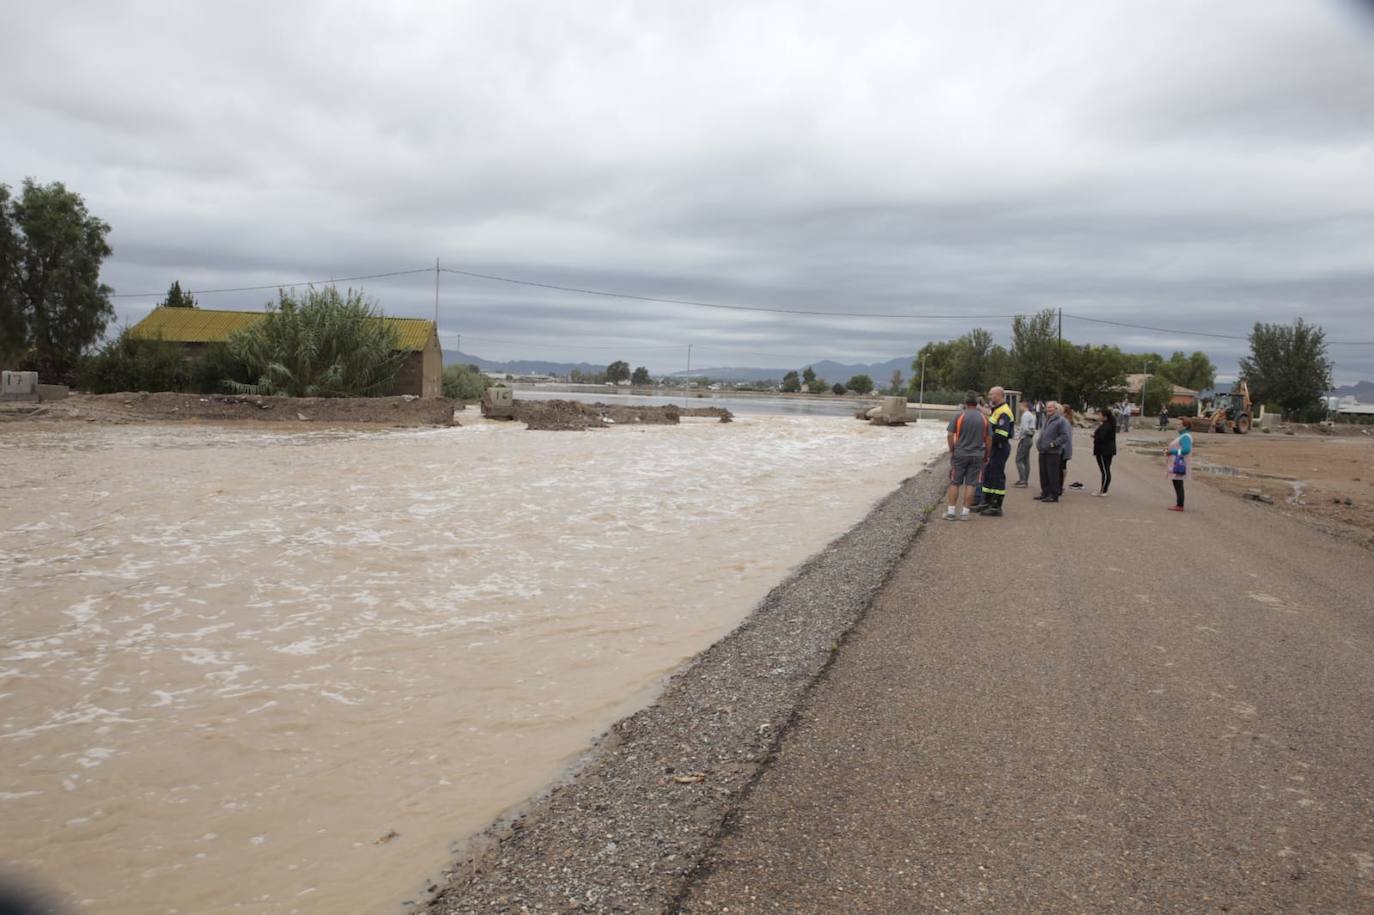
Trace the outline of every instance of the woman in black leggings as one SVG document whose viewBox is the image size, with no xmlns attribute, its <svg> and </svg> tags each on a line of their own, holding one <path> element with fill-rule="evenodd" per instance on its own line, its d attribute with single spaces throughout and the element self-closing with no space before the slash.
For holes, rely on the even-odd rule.
<svg viewBox="0 0 1374 915">
<path fill-rule="evenodd" d="M 1117 424 L 1113 412 L 1108 408 L 1101 408 L 1100 413 L 1101 420 L 1093 435 L 1093 453 L 1099 469 L 1101 480 L 1099 489 L 1091 495 L 1107 497 L 1111 481 L 1111 464 L 1117 450 L 1116 443 Z"/>
</svg>

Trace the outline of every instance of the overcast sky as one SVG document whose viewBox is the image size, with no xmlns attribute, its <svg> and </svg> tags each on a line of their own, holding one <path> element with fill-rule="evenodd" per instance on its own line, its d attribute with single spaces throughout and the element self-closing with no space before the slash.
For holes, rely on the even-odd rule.
<svg viewBox="0 0 1374 915">
<path fill-rule="evenodd" d="M 982 325 L 1009 344 L 1010 315 L 1049 307 L 1104 320 L 1244 336 L 1255 320 L 1320 322 L 1332 343 L 1374 340 L 1374 13 L 1354 0 L 995 2 L 688 2 L 292 3 L 14 3 L 0 32 L 0 183 L 63 181 L 114 228 L 103 278 L 116 289 L 120 321 L 141 319 L 174 279 L 199 290 L 430 268 L 430 273 L 360 282 L 390 315 L 432 316 L 435 257 L 445 266 L 546 283 L 725 304 L 942 317 L 883 319 L 745 312 L 597 297 L 442 274 L 439 319 L 445 346 L 490 358 L 623 359 L 661 371 L 681 369 L 690 342 L 695 365 L 798 366 L 813 360 L 880 361 Z M 1160 351 L 1205 349 L 1229 379 L 1245 342 L 1064 320 L 1066 338 Z M 1332 345 L 1338 383 L 1374 377 L 1374 346 Z M 261 309 L 271 292 L 201 294 L 202 306 Z"/>
</svg>

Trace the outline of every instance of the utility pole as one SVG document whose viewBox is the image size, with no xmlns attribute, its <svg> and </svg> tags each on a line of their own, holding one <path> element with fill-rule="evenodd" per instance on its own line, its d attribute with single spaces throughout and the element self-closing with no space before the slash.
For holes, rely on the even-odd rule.
<svg viewBox="0 0 1374 915">
<path fill-rule="evenodd" d="M 1145 361 L 1143 364 L 1145 370 L 1141 382 L 1141 406 L 1140 421 L 1143 427 L 1145 420 L 1146 413 L 1145 408 L 1145 388 L 1150 378 L 1149 373 L 1149 362 Z"/>
<path fill-rule="evenodd" d="M 435 288 L 434 311 L 434 320 L 436 335 L 438 331 L 439 319 L 440 269 L 440 265 L 439 258 L 436 257 L 435 270 Z"/>
<path fill-rule="evenodd" d="M 1056 352 L 1056 362 L 1058 370 L 1059 382 L 1057 389 L 1056 395 L 1062 402 L 1063 394 L 1063 373 L 1062 324 L 1063 313 L 1061 306 L 1058 310 L 1058 342 Z"/>
<path fill-rule="evenodd" d="M 691 357 L 693 344 L 689 343 L 687 346 L 687 370 L 684 382 L 684 407 L 689 406 L 689 402 L 690 394 L 689 389 L 691 381 L 690 370 L 691 372 Z"/>
</svg>

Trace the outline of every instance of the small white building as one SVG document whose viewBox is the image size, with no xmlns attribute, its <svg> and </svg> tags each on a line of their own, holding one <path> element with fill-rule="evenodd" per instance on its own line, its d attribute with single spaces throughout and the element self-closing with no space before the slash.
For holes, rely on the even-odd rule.
<svg viewBox="0 0 1374 915">
<path fill-rule="evenodd" d="M 1374 416 L 1374 404 L 1361 404 L 1355 397 L 1348 395 L 1340 398 L 1332 397 L 1327 397 L 1327 408 L 1330 413 L 1337 417 Z"/>
</svg>

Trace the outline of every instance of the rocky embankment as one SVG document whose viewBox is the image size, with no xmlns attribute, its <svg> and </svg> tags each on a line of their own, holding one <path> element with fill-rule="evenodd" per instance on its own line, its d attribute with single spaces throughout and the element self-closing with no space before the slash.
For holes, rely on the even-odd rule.
<svg viewBox="0 0 1374 915">
<path fill-rule="evenodd" d="M 164 392 L 160 393 L 139 392 L 101 395 L 75 394 L 61 400 L 32 404 L 5 404 L 0 413 L 0 421 L 59 421 L 121 424 L 149 422 L 227 422 L 248 421 L 280 423 L 383 424 L 394 426 L 452 426 L 456 401 L 444 398 L 419 398 L 412 396 L 364 398 L 298 398 L 275 396 L 205 395 Z"/>
</svg>

